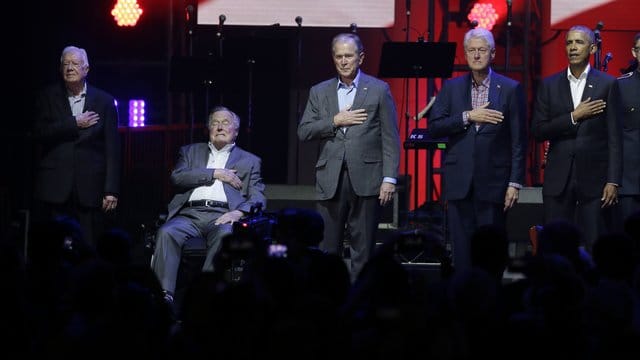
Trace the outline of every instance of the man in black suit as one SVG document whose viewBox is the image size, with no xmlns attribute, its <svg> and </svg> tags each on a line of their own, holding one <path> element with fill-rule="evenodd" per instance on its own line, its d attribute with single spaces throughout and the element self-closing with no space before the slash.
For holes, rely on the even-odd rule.
<svg viewBox="0 0 640 360">
<path fill-rule="evenodd" d="M 161 283 L 167 300 L 172 301 L 175 290 L 178 270 L 183 246 L 186 240 L 193 237 L 206 237 L 208 251 L 203 270 L 214 271 L 214 258 L 221 247 L 223 238 L 232 233 L 232 223 L 239 220 L 259 203 L 265 206 L 266 202 L 261 174 L 261 158 L 240 148 L 235 143 L 240 127 L 240 117 L 226 107 L 216 107 L 211 112 L 208 119 L 209 141 L 184 146 L 180 149 L 178 161 L 171 174 L 170 180 L 178 192 L 169 203 L 167 222 L 161 226 L 156 235 L 156 245 L 152 261 L 152 267 Z"/>
<path fill-rule="evenodd" d="M 517 202 L 520 188 L 524 186 L 526 142 L 525 109 L 524 91 L 520 83 L 493 71 L 490 65 L 495 56 L 495 41 L 491 32 L 482 28 L 475 28 L 466 33 L 464 39 L 464 51 L 470 72 L 445 82 L 435 101 L 429 118 L 428 131 L 433 138 L 448 137 L 448 143 L 444 165 L 445 196 L 447 201 L 448 229 L 450 241 L 453 247 L 453 260 L 457 271 L 471 268 L 471 238 L 479 226 L 492 224 L 504 229 L 506 212 Z"/>
<path fill-rule="evenodd" d="M 84 239 L 94 247 L 104 231 L 104 214 L 117 209 L 120 186 L 121 151 L 118 130 L 118 113 L 114 98 L 106 92 L 88 84 L 86 79 L 89 71 L 89 61 L 85 50 L 74 46 L 68 46 L 63 49 L 60 61 L 60 69 L 63 82 L 47 87 L 36 100 L 36 116 L 32 133 L 40 149 L 40 158 L 38 164 L 35 184 L 36 218 L 44 220 L 53 216 L 66 215 L 76 218 L 81 225 Z"/>
<path fill-rule="evenodd" d="M 622 116 L 623 132 L 623 173 L 621 186 L 619 190 L 619 205 L 614 208 L 614 226 L 616 230 L 622 230 L 624 221 L 635 212 L 640 211 L 640 67 L 636 66 L 636 69 L 618 78 L 618 83 L 620 95 L 620 115 Z M 634 36 L 634 42 L 631 51 L 637 62 L 640 62 L 640 32 Z"/>
<path fill-rule="evenodd" d="M 593 31 L 585 26 L 573 26 L 566 35 L 565 46 L 569 64 L 567 69 L 545 78 L 539 87 L 533 115 L 533 133 L 537 141 L 550 141 L 544 174 L 543 195 L 545 222 L 562 219 L 574 222 L 582 229 L 587 250 L 591 249 L 598 236 L 608 231 L 605 225 L 605 209 L 616 203 L 622 172 L 622 140 L 620 119 L 616 116 L 617 86 L 615 78 L 589 66 L 590 57 L 597 49 Z"/>
</svg>

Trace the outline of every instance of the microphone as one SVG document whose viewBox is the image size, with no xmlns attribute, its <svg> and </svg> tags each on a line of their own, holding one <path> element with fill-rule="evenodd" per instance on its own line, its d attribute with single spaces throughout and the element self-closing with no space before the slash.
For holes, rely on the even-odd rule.
<svg viewBox="0 0 640 360">
<path fill-rule="evenodd" d="M 191 23 L 191 21 L 193 17 L 193 13 L 195 8 L 193 5 L 190 4 L 186 6 L 185 11 L 185 19 L 187 23 Z"/>
<path fill-rule="evenodd" d="M 350 26 L 350 30 L 352 33 L 356 33 L 357 31 L 357 24 L 355 23 L 351 23 Z"/>
<path fill-rule="evenodd" d="M 512 0 L 508 0 L 506 1 L 507 3 L 507 25 L 509 28 L 512 24 Z"/>
<path fill-rule="evenodd" d="M 406 0 L 406 4 L 405 2 L 406 8 L 406 14 L 409 15 L 410 15 L 411 11 L 411 0 Z"/>
<path fill-rule="evenodd" d="M 469 22 L 469 28 L 471 29 L 475 29 L 479 24 L 477 20 L 473 20 Z"/>
<path fill-rule="evenodd" d="M 611 52 L 608 52 L 605 56 L 604 60 L 603 61 L 602 71 L 607 72 L 608 68 L 608 62 L 613 59 L 613 56 Z"/>
<path fill-rule="evenodd" d="M 303 19 L 301 16 L 296 16 L 295 21 L 299 27 L 300 26 L 301 26 Z"/>
<path fill-rule="evenodd" d="M 216 36 L 220 38 L 222 37 L 222 33 L 224 22 L 226 21 L 226 17 L 224 14 L 220 14 L 219 16 L 219 20 L 218 31 L 216 35 Z"/>
</svg>

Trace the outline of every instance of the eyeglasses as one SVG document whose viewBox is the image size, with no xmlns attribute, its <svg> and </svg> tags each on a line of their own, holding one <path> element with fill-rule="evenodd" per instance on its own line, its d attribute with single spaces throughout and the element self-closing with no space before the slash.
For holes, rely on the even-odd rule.
<svg viewBox="0 0 640 360">
<path fill-rule="evenodd" d="M 226 120 L 218 121 L 216 120 L 211 122 L 210 125 L 212 127 L 216 127 L 220 126 L 227 127 L 231 125 L 231 123 L 230 121 L 225 119 Z"/>
<path fill-rule="evenodd" d="M 474 55 L 477 53 L 481 55 L 485 55 L 486 54 L 491 50 L 487 48 L 467 48 L 466 47 L 465 52 L 470 55 Z"/>
<path fill-rule="evenodd" d="M 640 52 L 640 47 L 634 47 L 631 49 L 635 52 Z"/>
</svg>

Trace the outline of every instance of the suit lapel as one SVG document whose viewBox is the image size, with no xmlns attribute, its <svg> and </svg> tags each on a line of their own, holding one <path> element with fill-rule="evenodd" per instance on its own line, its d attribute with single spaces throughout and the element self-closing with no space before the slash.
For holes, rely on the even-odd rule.
<svg viewBox="0 0 640 360">
<path fill-rule="evenodd" d="M 368 78 L 365 74 L 361 72 L 359 81 L 356 93 L 353 104 L 352 109 L 356 109 L 361 108 L 364 103 L 367 96 L 369 83 Z"/>
<path fill-rule="evenodd" d="M 502 88 L 502 82 L 500 78 L 494 73 L 492 73 L 490 81 L 489 93 L 488 94 L 489 108 L 497 110 L 501 109 L 500 108 L 500 99 Z M 486 124 L 482 123 L 478 129 L 478 133 L 484 128 Z"/>
<path fill-rule="evenodd" d="M 581 98 L 581 102 L 588 98 L 593 96 L 594 93 L 599 81 L 599 77 L 597 73 L 596 73 L 594 69 L 591 69 L 587 77 L 585 87 Z"/>
</svg>

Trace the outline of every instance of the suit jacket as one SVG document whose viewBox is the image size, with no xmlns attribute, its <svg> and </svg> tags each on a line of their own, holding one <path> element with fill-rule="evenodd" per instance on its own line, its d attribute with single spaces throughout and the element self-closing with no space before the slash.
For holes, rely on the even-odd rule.
<svg viewBox="0 0 640 360">
<path fill-rule="evenodd" d="M 544 173 L 543 196 L 557 196 L 562 193 L 568 180 L 572 163 L 574 163 L 579 194 L 586 197 L 600 197 L 606 183 L 620 184 L 622 173 L 622 141 L 620 119 L 616 115 L 616 78 L 592 68 L 587 77 L 582 99 L 604 99 L 607 103 L 607 109 L 602 113 L 573 125 L 570 114 L 574 108 L 566 69 L 543 80 L 538 89 L 533 116 L 533 133 L 537 141 L 549 140 L 550 144 Z"/>
<path fill-rule="evenodd" d="M 361 72 L 352 109 L 366 109 L 367 119 L 363 125 L 350 126 L 345 132 L 333 126 L 333 118 L 339 111 L 337 92 L 338 77 L 317 84 L 311 88 L 309 98 L 302 118 L 298 128 L 298 135 L 301 141 L 320 140 L 320 151 L 316 165 L 316 196 L 319 201 L 334 198 L 344 160 L 349 170 L 350 178 L 354 192 L 359 196 L 377 196 L 384 177 L 398 178 L 400 151 L 400 144 L 395 103 L 387 83 Z"/>
<path fill-rule="evenodd" d="M 104 194 L 116 195 L 120 192 L 121 151 L 118 130 L 118 114 L 114 99 L 111 95 L 88 84 L 83 111 L 93 111 L 99 114 L 100 118 L 97 124 L 85 129 L 78 128 L 70 107 L 66 87 L 61 83 L 46 88 L 36 100 L 36 116 L 32 134 L 40 147 L 40 157 L 37 167 L 35 195 L 38 199 L 53 203 L 62 203 L 69 199 L 75 186 L 79 203 L 84 206 L 93 207 L 101 207 Z"/>
<path fill-rule="evenodd" d="M 618 78 L 620 106 L 620 116 L 622 117 L 623 135 L 623 175 L 621 184 L 619 191 L 619 195 L 640 195 L 640 74 L 637 70 Z"/>
<path fill-rule="evenodd" d="M 196 187 L 212 185 L 214 181 L 213 176 L 213 169 L 207 167 L 210 150 L 207 143 L 196 143 L 181 147 L 176 165 L 170 176 L 171 181 L 178 191 L 171 201 L 168 206 L 168 220 L 176 215 L 188 200 Z M 266 199 L 264 195 L 264 186 L 261 176 L 261 158 L 234 145 L 224 168 L 237 170 L 236 174 L 242 181 L 242 187 L 239 191 L 223 181 L 223 187 L 230 210 L 240 210 L 244 212 L 249 212 L 252 206 L 260 202 L 266 208 Z"/>
<path fill-rule="evenodd" d="M 489 108 L 501 111 L 504 116 L 503 122 L 496 124 L 482 124 L 477 131 L 473 122 L 465 126 L 462 119 L 462 112 L 471 110 L 471 73 L 446 81 L 437 96 L 431 111 L 428 124 L 428 132 L 433 138 L 449 137 L 444 162 L 444 190 L 447 200 L 459 200 L 467 197 L 472 185 L 476 197 L 483 201 L 503 203 L 507 187 L 510 182 L 525 185 L 526 126 L 524 93 L 520 83 L 491 71 L 489 95 Z"/>
</svg>

